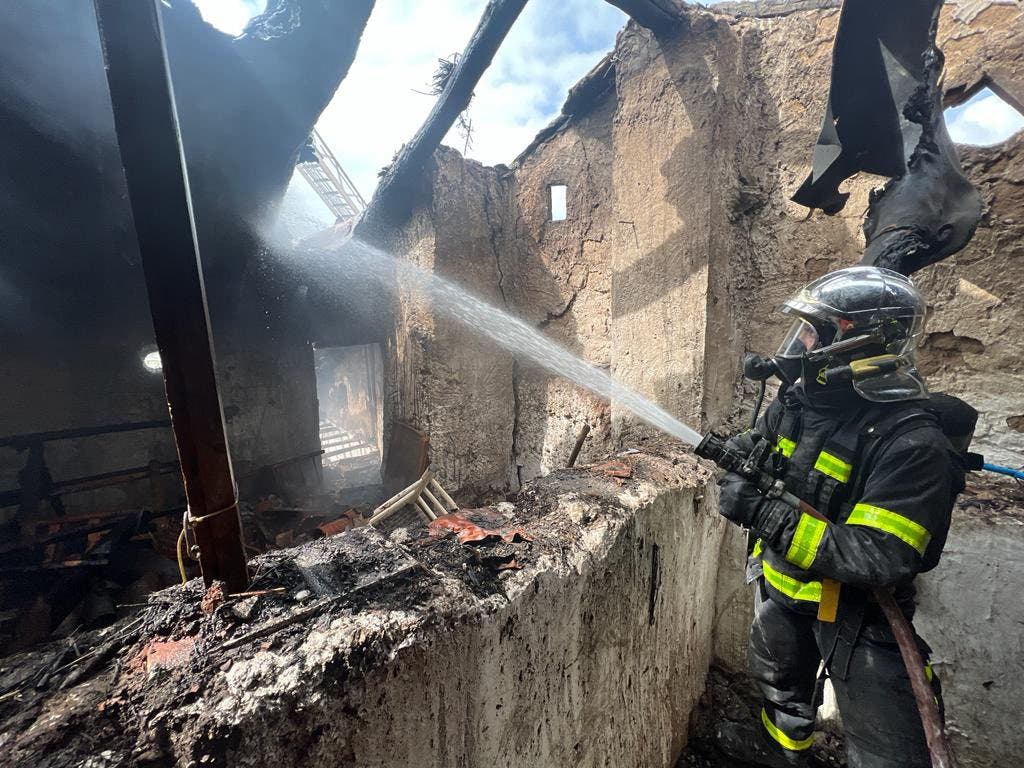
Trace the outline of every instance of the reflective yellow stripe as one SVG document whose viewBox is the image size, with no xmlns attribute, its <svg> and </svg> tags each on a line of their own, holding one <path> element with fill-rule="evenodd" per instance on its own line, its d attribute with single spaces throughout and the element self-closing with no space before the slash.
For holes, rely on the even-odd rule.
<svg viewBox="0 0 1024 768">
<path fill-rule="evenodd" d="M 800 740 L 794 739 L 787 735 L 772 722 L 766 710 L 762 707 L 761 718 L 762 722 L 769 736 L 785 749 L 793 751 L 802 751 L 808 749 L 813 745 L 814 739 L 813 735 L 805 739 Z"/>
<path fill-rule="evenodd" d="M 756 539 L 752 552 L 752 557 L 756 558 L 760 557 L 763 551 L 763 544 L 761 539 Z"/>
<path fill-rule="evenodd" d="M 855 506 L 845 524 L 858 525 L 875 528 L 895 536 L 905 542 L 923 556 L 931 537 L 930 533 L 923 526 L 908 518 L 886 509 L 861 503 Z"/>
<path fill-rule="evenodd" d="M 820 472 L 842 483 L 847 483 L 852 473 L 852 465 L 835 456 L 822 450 L 817 459 L 814 468 Z"/>
<path fill-rule="evenodd" d="M 926 678 L 928 682 L 932 682 L 934 677 L 934 673 L 930 663 L 926 663 L 924 667 Z"/>
<path fill-rule="evenodd" d="M 809 515 L 802 513 L 789 548 L 785 556 L 786 560 L 804 569 L 808 569 L 814 562 L 820 542 L 827 528 L 827 524 Z"/>
<path fill-rule="evenodd" d="M 766 580 L 773 588 L 794 600 L 810 602 L 820 602 L 821 598 L 822 586 L 820 581 L 803 582 L 782 573 L 773 568 L 766 562 L 762 562 L 763 571 Z"/>
<path fill-rule="evenodd" d="M 788 458 L 792 456 L 796 448 L 796 443 L 788 438 L 779 435 L 775 450 Z"/>
</svg>

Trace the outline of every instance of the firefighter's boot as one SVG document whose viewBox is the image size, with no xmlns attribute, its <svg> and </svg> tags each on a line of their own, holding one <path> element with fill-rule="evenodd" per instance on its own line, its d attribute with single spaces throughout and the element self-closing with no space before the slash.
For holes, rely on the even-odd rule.
<svg viewBox="0 0 1024 768">
<path fill-rule="evenodd" d="M 721 724 L 716 733 L 716 745 L 727 756 L 746 765 L 761 766 L 768 768 L 809 768 L 813 765 L 810 760 L 809 750 L 798 751 L 785 749 L 769 738 L 764 729 L 759 725 L 726 721 Z"/>
</svg>

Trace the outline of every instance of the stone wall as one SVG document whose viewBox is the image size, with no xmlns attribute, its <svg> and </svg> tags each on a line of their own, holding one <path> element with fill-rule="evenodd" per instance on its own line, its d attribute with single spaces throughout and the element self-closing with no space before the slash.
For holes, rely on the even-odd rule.
<svg viewBox="0 0 1024 768">
<path fill-rule="evenodd" d="M 1018 720 L 1011 714 L 1022 710 L 1024 698 L 1019 681 L 1024 677 L 1024 638 L 1020 631 L 1020 593 L 1024 578 L 1024 527 L 1021 522 L 1024 494 L 1013 488 L 1010 479 L 975 483 L 958 505 L 940 567 L 919 580 L 919 609 L 915 625 L 934 650 L 933 663 L 942 682 L 947 711 L 948 728 L 959 765 L 970 768 L 1013 765 L 1020 760 L 1024 743 Z"/>
<path fill-rule="evenodd" d="M 443 484 L 470 497 L 518 486 L 513 466 L 513 437 L 516 416 L 512 358 L 492 343 L 434 308 L 430 296 L 424 296 L 413 279 L 410 285 L 402 285 L 394 307 L 395 327 L 385 346 L 385 423 L 398 419 L 425 431 L 431 438 L 432 458 Z M 496 171 L 464 160 L 451 150 L 443 150 L 437 154 L 432 209 L 419 211 L 402 233 L 394 250 L 403 258 L 426 271 L 451 280 L 491 304 L 502 306 L 502 269 L 496 244 L 504 240 L 510 208 L 506 202 L 506 185 Z"/>
<path fill-rule="evenodd" d="M 596 366 L 606 369 L 612 366 L 612 260 L 619 241 L 614 205 L 612 121 L 617 106 L 612 84 L 615 71 L 605 68 L 596 104 L 535 151 L 524 154 L 510 180 L 517 219 L 513 235 L 515 260 L 502 255 L 505 290 L 513 309 L 547 335 Z M 569 381 L 552 376 L 522 360 L 516 365 L 516 393 L 519 410 L 515 440 L 515 461 L 521 479 L 528 479 L 564 466 L 577 434 L 585 422 L 592 428 L 579 461 L 585 462 L 606 452 L 611 442 L 611 417 L 608 404 Z M 550 185 L 567 185 L 567 219 L 559 222 L 550 221 Z"/>
<path fill-rule="evenodd" d="M 708 669 L 715 600 L 716 553 L 725 524 L 703 498 L 709 476 L 691 457 L 670 453 L 623 456 L 629 477 L 611 477 L 599 468 L 562 471 L 527 485 L 506 511 L 476 510 L 526 535 L 513 546 L 518 569 L 493 571 L 501 543 L 458 544 L 451 533 L 403 530 L 404 545 L 368 527 L 258 559 L 253 567 L 286 584 L 284 591 L 204 611 L 199 583 L 163 592 L 150 607 L 99 636 L 79 636 L 83 648 L 102 643 L 104 661 L 67 686 L 28 687 L 18 704 L 0 700 L 0 764 L 40 766 L 76 765 L 87 759 L 135 765 L 352 766 L 383 768 L 453 766 L 671 768 L 682 751 Z M 37 664 L 52 664 L 51 648 L 12 658 L 0 677 L 30 679 Z M 311 588 L 322 599 L 308 603 Z"/>
<path fill-rule="evenodd" d="M 920 365 L 933 389 L 959 395 L 973 404 L 981 413 L 974 446 L 990 460 L 1016 467 L 1024 461 L 1024 337 L 1019 319 L 1024 315 L 1024 135 L 1019 134 L 994 148 L 970 148 L 961 153 L 968 175 L 981 192 L 985 207 L 984 218 L 970 246 L 959 254 L 922 272 L 919 283 L 932 305 Z"/>
<path fill-rule="evenodd" d="M 571 93 L 563 115 L 509 168 L 486 169 L 446 149 L 439 154 L 431 207 L 418 213 L 413 230 L 443 228 L 446 233 L 436 269 L 517 315 L 684 419 L 704 427 L 721 425 L 751 407 L 752 388 L 739 381 L 739 361 L 744 351 L 772 352 L 786 324 L 775 309 L 799 286 L 831 269 L 858 262 L 864 241 L 860 231 L 869 191 L 880 180 L 862 175 L 849 180 L 850 203 L 836 216 L 808 212 L 787 199 L 809 170 L 810 151 L 819 130 L 839 10 L 824 2 L 824 7 L 740 18 L 691 8 L 688 29 L 659 39 L 631 24 L 620 35 L 614 53 Z M 964 148 L 965 168 L 987 202 L 986 216 L 972 245 L 957 257 L 918 276 L 933 311 L 921 363 L 935 387 L 964 397 L 983 411 L 976 444 L 994 459 L 1010 462 L 1023 451 L 1024 391 L 1019 363 L 1024 336 L 1010 326 L 1024 310 L 1018 285 L 1022 283 L 1019 137 L 996 149 Z M 465 398 L 467 425 L 484 424 L 511 452 L 500 451 L 501 469 L 486 463 L 453 473 L 450 481 L 476 488 L 516 484 L 560 466 L 584 421 L 596 427 L 587 446 L 596 453 L 632 437 L 632 417 L 612 403 L 610 409 L 572 384 L 503 357 L 513 371 L 511 392 L 473 382 L 461 391 L 485 393 L 484 400 Z M 1019 88 L 1024 29 L 1015 6 L 991 2 L 981 7 L 946 6 L 939 38 L 948 58 L 946 81 L 951 100 L 962 100 L 988 82 L 1011 94 Z M 399 411 L 424 411 L 412 401 L 446 390 L 446 362 L 434 376 L 433 363 L 474 340 L 455 325 L 431 339 L 449 339 L 419 359 L 419 387 L 398 396 Z M 551 222 L 547 194 L 551 183 L 568 185 L 568 220 Z M 431 431 L 435 443 L 452 440 L 436 422 Z M 511 417 L 496 422 L 477 407 L 507 415 L 511 398 Z M 433 324 L 429 306 L 412 325 Z M 399 336 L 408 336 L 409 317 L 399 319 Z"/>
</svg>

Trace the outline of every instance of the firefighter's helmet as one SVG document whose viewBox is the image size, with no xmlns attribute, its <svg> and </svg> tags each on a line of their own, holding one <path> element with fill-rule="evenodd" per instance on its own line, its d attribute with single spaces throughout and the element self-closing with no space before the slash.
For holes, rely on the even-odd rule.
<svg viewBox="0 0 1024 768">
<path fill-rule="evenodd" d="M 834 271 L 812 282 L 784 303 L 781 311 L 795 318 L 775 357 L 780 373 L 792 384 L 802 377 L 806 385 L 813 376 L 819 385 L 824 383 L 821 375 L 827 368 L 867 359 L 898 359 L 900 368 L 874 374 L 853 378 L 853 388 L 863 398 L 877 403 L 927 398 L 928 394 L 924 381 L 916 369 L 914 355 L 924 330 L 926 307 L 923 297 L 908 277 L 887 269 L 868 266 L 857 266 Z"/>
</svg>

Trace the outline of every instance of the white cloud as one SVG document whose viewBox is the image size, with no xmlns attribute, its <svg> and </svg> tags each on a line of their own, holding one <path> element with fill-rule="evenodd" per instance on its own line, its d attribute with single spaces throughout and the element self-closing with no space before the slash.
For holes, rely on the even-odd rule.
<svg viewBox="0 0 1024 768">
<path fill-rule="evenodd" d="M 367 200 L 377 186 L 377 174 L 421 125 L 436 100 L 427 93 L 438 59 L 463 51 L 488 0 L 377 0 L 351 69 L 317 124 L 319 131 Z M 479 83 L 468 115 L 473 124 L 472 143 L 466 155 L 487 164 L 509 163 L 559 111 L 567 91 L 613 47 L 616 33 L 627 21 L 624 14 L 603 0 L 531 0 L 501 47 L 492 64 Z M 304 231 L 331 218 L 299 175 L 295 177 L 280 213 L 289 230 Z M 229 34 L 239 34 L 249 18 L 266 6 L 265 0 L 195 0 L 205 19 Z M 444 142 L 462 152 L 466 146 L 457 128 L 452 129 Z"/>
<path fill-rule="evenodd" d="M 986 87 L 962 106 L 947 110 L 946 115 L 947 125 L 951 138 L 957 143 L 979 146 L 988 146 L 1000 143 L 1024 128 L 1024 116 Z"/>
</svg>

